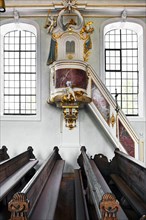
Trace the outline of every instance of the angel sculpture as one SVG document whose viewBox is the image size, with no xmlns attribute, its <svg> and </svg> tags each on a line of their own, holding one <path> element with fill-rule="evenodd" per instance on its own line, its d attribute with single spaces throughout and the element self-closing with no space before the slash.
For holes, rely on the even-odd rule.
<svg viewBox="0 0 146 220">
<path fill-rule="evenodd" d="M 56 18 L 55 18 L 52 16 L 48 16 L 47 19 L 46 23 L 44 28 L 47 28 L 48 32 L 48 33 L 52 33 L 54 29 L 57 25 L 57 23 Z"/>
<path fill-rule="evenodd" d="M 71 81 L 67 81 L 66 84 L 67 87 L 66 90 L 68 97 L 68 99 L 70 99 L 71 94 L 74 100 L 75 102 L 76 100 L 76 99 L 72 86 L 72 82 Z"/>
</svg>

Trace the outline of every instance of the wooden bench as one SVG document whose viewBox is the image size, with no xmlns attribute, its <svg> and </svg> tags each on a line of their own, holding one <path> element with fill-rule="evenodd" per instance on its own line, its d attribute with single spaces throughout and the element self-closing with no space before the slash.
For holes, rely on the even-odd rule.
<svg viewBox="0 0 146 220">
<path fill-rule="evenodd" d="M 86 175 L 87 183 L 88 188 L 90 193 L 91 199 L 93 203 L 95 208 L 95 212 L 96 216 L 95 215 L 94 219 L 105 219 L 103 220 L 110 219 L 127 220 L 129 220 L 120 206 L 119 203 L 111 191 L 101 174 L 99 170 L 92 159 L 89 159 L 87 155 L 86 156 L 86 151 L 85 147 L 81 147 L 81 154 L 78 159 L 78 162 L 81 167 L 83 171 L 84 175 Z"/>
<path fill-rule="evenodd" d="M 9 159 L 10 158 L 7 152 L 7 150 L 8 150 L 6 146 L 2 146 L 0 150 L 0 163 L 5 160 Z"/>
<path fill-rule="evenodd" d="M 2 201 L 13 189 L 24 176 L 30 172 L 31 172 L 31 170 L 38 162 L 33 154 L 33 150 L 32 147 L 28 147 L 27 151 L 24 152 L 12 158 L 7 160 L 0 163 L 0 201 Z"/>
<path fill-rule="evenodd" d="M 146 214 L 146 168 L 142 166 L 142 163 L 134 158 L 121 152 L 117 149 L 116 151 L 115 149 L 115 156 L 111 162 L 110 164 L 111 174 L 111 176 L 110 174 L 112 180 L 120 191 L 123 196 L 128 202 L 136 213 L 141 217 L 141 216 Z"/>
<path fill-rule="evenodd" d="M 58 152 L 59 151 L 57 147 L 55 147 L 53 152 L 45 161 L 41 166 L 33 177 L 22 190 L 22 191 L 15 194 L 14 195 L 12 199 L 8 204 L 8 208 L 11 213 L 11 220 L 29 220 L 27 219 L 34 220 L 53 220 L 55 213 L 56 206 L 61 182 L 64 165 L 65 161 L 61 159 L 61 158 Z"/>
</svg>

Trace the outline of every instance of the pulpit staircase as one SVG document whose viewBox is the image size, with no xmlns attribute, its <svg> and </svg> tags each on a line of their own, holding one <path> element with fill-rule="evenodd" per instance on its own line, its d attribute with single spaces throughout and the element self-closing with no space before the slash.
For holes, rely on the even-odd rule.
<svg viewBox="0 0 146 220">
<path fill-rule="evenodd" d="M 56 103 L 56 106 L 65 109 L 64 113 L 64 117 L 67 121 L 70 116 L 72 121 L 72 125 L 77 118 L 78 110 L 86 104 L 93 113 L 98 121 L 101 125 L 113 143 L 114 148 L 119 148 L 122 152 L 126 153 L 135 158 L 143 162 L 144 148 L 144 144 L 132 126 L 130 122 L 125 115 L 118 105 L 116 101 L 108 90 L 105 85 L 100 78 L 93 69 L 88 63 L 80 60 L 58 60 L 53 63 L 50 67 L 50 96 L 48 100 L 49 103 Z M 67 84 L 68 82 L 72 83 L 70 88 L 71 92 L 69 98 L 65 91 L 68 90 Z M 74 98 L 72 95 L 74 92 Z M 71 130 L 73 127 L 70 126 Z"/>
<path fill-rule="evenodd" d="M 102 81 L 90 65 L 87 65 L 87 74 L 88 74 L 91 81 L 91 94 L 92 102 L 88 104 L 89 107 L 92 111 L 110 138 L 113 142 L 115 146 L 125 153 L 129 154 L 137 159 L 143 161 L 142 154 L 144 154 L 143 142 L 132 126 L 130 122 L 127 118 L 126 116 L 120 108 L 115 100 Z"/>
</svg>

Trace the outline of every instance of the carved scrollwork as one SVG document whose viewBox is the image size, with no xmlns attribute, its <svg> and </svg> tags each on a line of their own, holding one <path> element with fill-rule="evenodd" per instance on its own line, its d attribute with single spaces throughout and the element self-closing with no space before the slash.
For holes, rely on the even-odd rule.
<svg viewBox="0 0 146 220">
<path fill-rule="evenodd" d="M 29 207 L 29 201 L 27 199 L 26 195 L 23 193 L 17 192 L 19 193 L 14 194 L 13 198 L 12 199 L 8 204 L 8 209 L 11 213 L 11 217 L 10 220 L 28 220 L 27 215 L 27 214 Z"/>
<path fill-rule="evenodd" d="M 100 208 L 102 216 L 102 219 L 105 220 L 117 220 L 117 213 L 119 209 L 119 203 L 116 199 L 114 195 L 110 193 L 107 193 L 103 195 L 102 200 L 100 203 Z"/>
<path fill-rule="evenodd" d="M 78 117 L 78 106 L 73 106 L 75 107 L 71 106 L 65 106 L 63 107 L 63 111 L 66 127 L 67 127 L 71 130 L 72 129 L 75 127 L 76 127 L 76 121 Z"/>
</svg>

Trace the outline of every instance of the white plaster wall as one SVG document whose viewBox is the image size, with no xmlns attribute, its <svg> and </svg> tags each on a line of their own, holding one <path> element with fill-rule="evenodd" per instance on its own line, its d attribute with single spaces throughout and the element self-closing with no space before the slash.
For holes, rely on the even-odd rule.
<svg viewBox="0 0 146 220">
<path fill-rule="evenodd" d="M 26 150 L 28 146 L 32 146 L 34 149 L 34 153 L 41 163 L 49 154 L 52 150 L 54 146 L 59 146 L 62 158 L 66 160 L 66 164 L 65 171 L 68 172 L 72 171 L 74 167 L 77 168 L 78 166 L 76 162 L 77 158 L 80 153 L 80 146 L 86 146 L 88 155 L 93 155 L 96 153 L 102 153 L 106 155 L 110 160 L 113 156 L 114 147 L 107 136 L 104 132 L 100 125 L 89 111 L 88 108 L 80 110 L 79 115 L 79 145 L 74 146 L 73 139 L 71 146 L 65 147 L 61 145 L 60 120 L 61 110 L 54 107 L 55 106 L 48 105 L 46 101 L 48 97 L 49 93 L 49 68 L 46 64 L 49 51 L 50 37 L 44 27 L 45 22 L 45 18 L 35 18 L 36 22 L 39 24 L 41 31 L 41 60 L 40 64 L 41 76 L 41 95 L 40 99 L 41 109 L 41 116 L 40 121 L 0 121 L 0 146 L 5 145 L 9 148 L 8 152 L 11 158 L 12 157 Z M 95 18 L 87 19 L 88 20 L 93 20 L 95 30 L 92 37 L 94 48 L 91 53 L 89 60 L 89 62 L 93 67 L 99 75 L 99 27 L 101 23 L 104 19 Z M 143 132 L 145 135 L 145 126 L 144 122 L 140 122 L 138 127 L 136 121 L 134 125 L 136 127 L 139 133 L 143 128 Z"/>
</svg>

